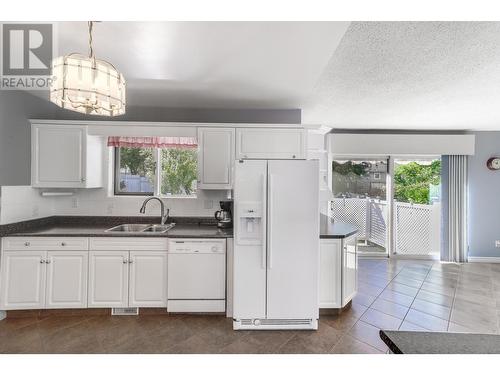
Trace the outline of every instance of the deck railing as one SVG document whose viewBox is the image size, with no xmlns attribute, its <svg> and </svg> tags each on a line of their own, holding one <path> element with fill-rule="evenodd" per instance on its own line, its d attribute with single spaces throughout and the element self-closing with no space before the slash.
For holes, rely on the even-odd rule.
<svg viewBox="0 0 500 375">
<path fill-rule="evenodd" d="M 429 205 L 405 203 L 394 201 L 395 242 L 395 254 L 420 256 L 433 255 L 439 253 L 440 245 L 440 203 Z M 336 198 L 331 201 L 330 214 L 335 220 L 350 223 L 358 228 L 358 238 L 383 247 L 387 247 L 388 205 L 386 201 L 366 198 Z"/>
</svg>

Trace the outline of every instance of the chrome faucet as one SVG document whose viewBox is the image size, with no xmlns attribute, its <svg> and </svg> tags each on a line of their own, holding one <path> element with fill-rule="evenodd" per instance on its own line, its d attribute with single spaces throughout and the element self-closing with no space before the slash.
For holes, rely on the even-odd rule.
<svg viewBox="0 0 500 375">
<path fill-rule="evenodd" d="M 148 202 L 152 200 L 156 200 L 160 202 L 161 210 L 161 225 L 165 224 L 169 217 L 169 208 L 166 209 L 166 215 L 165 212 L 165 207 L 163 202 L 160 198 L 156 197 L 150 197 L 145 200 L 142 205 L 140 209 L 140 213 L 145 214 L 146 210 L 146 206 Z"/>
</svg>

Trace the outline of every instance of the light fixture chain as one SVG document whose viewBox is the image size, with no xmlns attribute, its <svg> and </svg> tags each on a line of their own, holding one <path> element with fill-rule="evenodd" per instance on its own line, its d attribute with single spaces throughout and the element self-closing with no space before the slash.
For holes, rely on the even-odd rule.
<svg viewBox="0 0 500 375">
<path fill-rule="evenodd" d="M 92 44 L 93 40 L 92 34 L 93 28 L 93 21 L 88 21 L 89 39 L 89 57 L 94 59 L 94 53 Z"/>
</svg>

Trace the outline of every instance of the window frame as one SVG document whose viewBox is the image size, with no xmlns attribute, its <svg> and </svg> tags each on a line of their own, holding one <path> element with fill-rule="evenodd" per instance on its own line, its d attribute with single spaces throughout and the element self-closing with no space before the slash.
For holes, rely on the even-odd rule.
<svg viewBox="0 0 500 375">
<path fill-rule="evenodd" d="M 184 199 L 197 198 L 198 186 L 194 193 L 190 195 L 166 195 L 161 193 L 161 148 L 153 148 L 154 168 L 153 192 L 149 193 L 145 192 L 121 192 L 119 188 L 120 158 L 120 147 L 113 147 L 113 192 L 114 196 L 156 196 L 166 198 L 180 198 Z M 197 174 L 199 172 L 198 157 L 197 159 Z M 199 147 L 196 152 L 199 153 Z"/>
</svg>

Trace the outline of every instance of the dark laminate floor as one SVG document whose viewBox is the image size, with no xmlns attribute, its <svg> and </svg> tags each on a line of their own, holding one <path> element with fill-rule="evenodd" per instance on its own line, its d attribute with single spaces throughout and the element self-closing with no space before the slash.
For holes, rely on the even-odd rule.
<svg viewBox="0 0 500 375">
<path fill-rule="evenodd" d="M 77 315 L 28 316 L 10 317 L 0 322 L 0 352 L 5 353 L 385 353 L 387 348 L 380 339 L 378 333 L 380 328 L 391 329 L 491 333 L 499 333 L 500 301 L 500 264 L 466 264 L 461 266 L 427 261 L 387 260 L 375 260 L 361 259 L 359 266 L 359 292 L 350 309 L 337 316 L 322 316 L 318 332 L 279 331 L 265 332 L 233 331 L 231 320 L 221 316 L 169 315 L 143 315 L 136 317 L 112 317 L 108 315 L 83 316 Z"/>
</svg>

